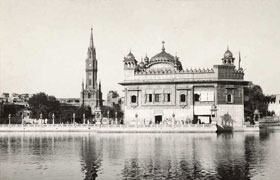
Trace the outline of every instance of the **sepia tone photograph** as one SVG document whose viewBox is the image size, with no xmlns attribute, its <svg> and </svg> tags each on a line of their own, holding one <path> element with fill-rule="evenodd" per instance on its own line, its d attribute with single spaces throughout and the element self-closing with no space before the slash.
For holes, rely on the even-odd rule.
<svg viewBox="0 0 280 180">
<path fill-rule="evenodd" d="M 240 180 L 280 180 L 280 59 L 280 0 L 79 0 L 0 0 L 0 180 L 170 180 L 194 180 L 203 179 Z"/>
</svg>

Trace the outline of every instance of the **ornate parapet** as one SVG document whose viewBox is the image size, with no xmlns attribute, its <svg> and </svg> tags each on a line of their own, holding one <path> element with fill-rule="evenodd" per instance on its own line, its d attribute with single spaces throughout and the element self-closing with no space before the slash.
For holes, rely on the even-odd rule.
<svg viewBox="0 0 280 180">
<path fill-rule="evenodd" d="M 195 69 L 190 68 L 192 69 L 181 70 L 181 71 L 174 69 L 173 70 L 167 69 L 144 69 L 136 71 L 135 72 L 134 74 L 137 75 L 154 75 L 171 74 L 198 74 L 213 73 L 215 72 L 213 68 L 193 68 Z"/>
</svg>

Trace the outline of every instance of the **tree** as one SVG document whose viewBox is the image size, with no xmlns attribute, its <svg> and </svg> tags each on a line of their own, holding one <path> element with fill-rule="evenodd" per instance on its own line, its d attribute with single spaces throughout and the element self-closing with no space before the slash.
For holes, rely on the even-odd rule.
<svg viewBox="0 0 280 180">
<path fill-rule="evenodd" d="M 117 91 L 115 91 L 111 90 L 112 91 L 108 91 L 110 92 L 108 93 L 112 95 L 112 98 L 116 98 L 120 96 L 119 95 Z"/>
<path fill-rule="evenodd" d="M 244 88 L 244 93 L 245 99 L 244 106 L 245 112 L 245 116 L 248 117 L 249 115 L 251 118 L 254 112 L 257 108 L 261 114 L 261 115 L 265 115 L 267 113 L 268 105 L 266 102 L 266 97 L 263 93 L 262 88 L 258 85 L 250 84 L 249 86 Z"/>
<path fill-rule="evenodd" d="M 77 121 L 75 122 L 83 123 L 83 114 L 85 114 L 85 118 L 87 118 L 91 117 L 91 108 L 88 106 L 82 106 L 78 108 L 75 113 L 76 113 Z"/>
<path fill-rule="evenodd" d="M 59 113 L 58 117 L 60 120 L 60 122 L 65 123 L 72 123 L 73 117 L 73 113 L 77 113 L 75 112 L 77 111 L 79 107 L 70 105 L 61 105 L 59 109 Z"/>
<path fill-rule="evenodd" d="M 14 122 L 12 123 L 18 123 L 22 120 L 19 119 L 21 116 L 20 112 L 24 109 L 26 108 L 22 105 L 14 104 L 3 104 L 3 103 L 0 105 L 1 109 L 0 124 L 4 123 L 8 123 L 8 115 L 11 114 L 12 119 L 10 120 Z"/>
<path fill-rule="evenodd" d="M 60 103 L 56 99 L 54 96 L 49 96 L 46 94 L 41 92 L 39 93 L 34 95 L 30 98 L 28 102 L 30 106 L 33 118 L 38 118 L 42 112 L 44 118 L 45 117 L 51 118 L 51 117 L 53 113 L 57 115 L 58 116 Z"/>
</svg>

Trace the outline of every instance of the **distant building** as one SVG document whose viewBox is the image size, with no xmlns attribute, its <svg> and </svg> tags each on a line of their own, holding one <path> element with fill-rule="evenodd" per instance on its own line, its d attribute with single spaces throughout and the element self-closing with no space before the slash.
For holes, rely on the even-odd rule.
<svg viewBox="0 0 280 180">
<path fill-rule="evenodd" d="M 102 99 L 101 82 L 97 83 L 97 73 L 98 69 L 96 56 L 96 52 L 93 41 L 93 35 L 92 30 L 91 28 L 90 41 L 90 42 L 87 55 L 85 71 L 86 73 L 86 82 L 85 86 L 83 81 L 82 86 L 80 98 L 80 105 L 85 106 L 90 106 L 91 108 L 92 114 L 94 114 L 95 110 L 102 107 Z"/>
<path fill-rule="evenodd" d="M 2 96 L 1 97 L 5 98 L 9 98 L 9 93 L 2 93 Z"/>
<path fill-rule="evenodd" d="M 105 105 L 112 107 L 114 107 L 116 105 L 121 105 L 121 98 L 117 92 L 115 91 L 109 91 L 107 94 L 107 98 L 105 102 Z"/>
<path fill-rule="evenodd" d="M 211 123 L 213 115 L 212 110 L 216 111 L 216 119 L 219 124 L 226 118 L 233 120 L 235 126 L 242 126 L 244 121 L 244 92 L 243 88 L 248 84 L 248 81 L 244 81 L 244 72 L 240 65 L 241 59 L 239 55 L 239 64 L 237 68 L 234 64 L 234 58 L 232 53 L 227 49 L 222 60 L 222 64 L 215 65 L 210 69 L 184 69 L 177 55 L 174 56 L 166 52 L 163 41 L 162 51 L 150 59 L 146 56 L 140 63 L 131 52 L 123 59 L 124 67 L 124 81 L 120 83 L 124 88 L 124 122 L 129 123 L 137 118 L 139 122 L 147 121 L 158 124 L 165 120 L 169 120 L 174 118 L 178 121 L 197 123 Z"/>
<path fill-rule="evenodd" d="M 11 95 L 8 93 L 3 93 L 1 97 L 0 98 L 1 101 L 6 104 L 13 104 L 22 105 L 26 107 L 29 107 L 28 101 L 33 95 L 34 94 L 29 94 L 25 93 L 21 94 L 16 93 L 12 93 Z"/>
<path fill-rule="evenodd" d="M 62 104 L 76 106 L 80 106 L 80 98 L 58 98 L 57 100 Z"/>
<path fill-rule="evenodd" d="M 270 97 L 270 101 L 268 103 L 268 111 L 273 112 L 274 112 L 276 116 L 280 116 L 280 94 L 275 94 L 277 95 L 273 95 Z"/>
<path fill-rule="evenodd" d="M 3 103 L 7 103 L 11 102 L 11 100 L 9 94 L 10 93 L 2 93 L 1 98 L 0 96 L 0 101 Z"/>
</svg>

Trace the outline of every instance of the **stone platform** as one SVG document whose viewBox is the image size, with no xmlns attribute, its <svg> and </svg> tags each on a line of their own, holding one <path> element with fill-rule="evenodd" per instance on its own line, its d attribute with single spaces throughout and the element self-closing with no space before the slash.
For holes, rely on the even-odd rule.
<svg viewBox="0 0 280 180">
<path fill-rule="evenodd" d="M 127 125 L 98 125 L 88 124 L 90 125 L 84 124 L 44 124 L 40 125 L 36 124 L 32 125 L 33 124 L 23 125 L 20 124 L 6 125 L 1 124 L 0 127 L 0 132 L 85 132 L 108 133 L 208 133 L 213 132 L 214 134 L 217 130 L 216 125 L 206 124 L 194 124 L 176 125 L 172 126 L 162 125 L 141 125 L 137 126 Z M 234 127 L 233 132 L 242 132 L 259 131 L 259 126 L 244 126 L 242 127 Z"/>
<path fill-rule="evenodd" d="M 217 132 L 217 129 L 215 125 L 203 125 L 191 124 L 187 125 L 169 126 L 154 125 L 146 126 L 137 126 L 115 125 L 95 125 L 75 124 L 77 125 L 69 124 L 57 124 L 29 125 L 23 125 L 20 124 L 16 125 L 0 125 L 0 132 L 86 132 L 109 133 L 190 133 Z"/>
</svg>

